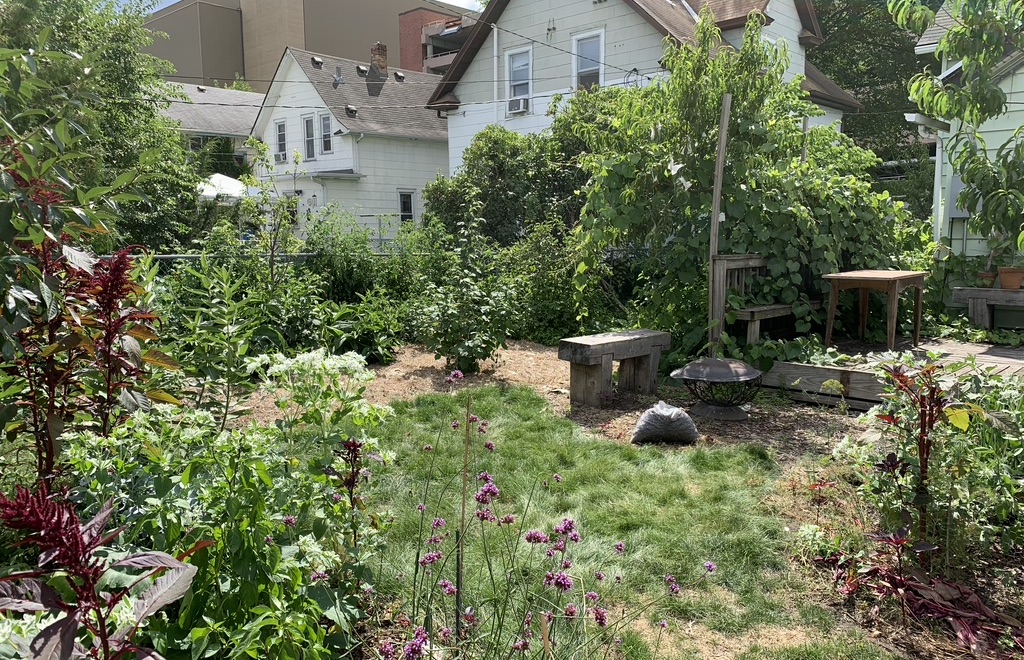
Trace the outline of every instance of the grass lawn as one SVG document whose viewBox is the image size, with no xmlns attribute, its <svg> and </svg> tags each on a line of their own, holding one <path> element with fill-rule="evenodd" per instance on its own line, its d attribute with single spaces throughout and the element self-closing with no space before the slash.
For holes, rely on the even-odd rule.
<svg viewBox="0 0 1024 660">
<path fill-rule="evenodd" d="M 502 495 L 491 507 L 497 517 L 515 513 L 517 522 L 509 526 L 488 525 L 486 551 L 476 519 L 467 540 L 465 600 L 487 618 L 510 580 L 543 580 L 543 547 L 517 542 L 526 530 L 539 529 L 549 534 L 564 517 L 576 520 L 583 540 L 571 548 L 574 565 L 568 572 L 577 584 L 564 598 L 580 603 L 584 591 L 598 591 L 611 616 L 635 613 L 618 633 L 623 642 L 616 654 L 629 658 L 844 658 L 856 660 L 892 657 L 865 642 L 856 631 L 840 626 L 832 611 L 817 604 L 810 583 L 788 563 L 782 522 L 765 503 L 777 488 L 780 467 L 762 445 L 707 448 L 634 447 L 595 437 L 573 423 L 547 412 L 547 403 L 529 388 L 488 387 L 394 403 L 396 414 L 385 430 L 384 446 L 397 451 L 397 462 L 384 470 L 374 486 L 374 500 L 389 508 L 395 520 L 386 533 L 387 548 L 381 558 L 377 593 L 409 599 L 416 559 L 427 551 L 420 523 L 441 516 L 454 525 L 459 516 L 463 435 L 450 427 L 453 420 L 464 419 L 467 393 L 473 397 L 473 412 L 489 422 L 488 433 L 472 437 L 472 472 L 489 471 Z M 505 547 L 518 554 L 517 576 L 495 574 L 495 558 Z M 666 596 L 666 574 L 674 575 L 684 587 L 678 596 Z M 435 577 L 454 579 L 454 561 L 445 560 Z M 718 565 L 715 574 L 705 575 L 705 561 Z M 655 624 L 663 619 L 670 624 L 665 634 Z M 615 553 L 616 542 L 625 542 L 625 554 Z M 494 442 L 495 452 L 485 450 L 484 441 Z M 421 502 L 428 508 L 422 517 L 416 506 Z"/>
</svg>

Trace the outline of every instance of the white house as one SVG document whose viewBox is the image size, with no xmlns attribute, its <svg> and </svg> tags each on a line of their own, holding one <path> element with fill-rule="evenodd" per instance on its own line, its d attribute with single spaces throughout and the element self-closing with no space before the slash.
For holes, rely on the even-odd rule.
<svg viewBox="0 0 1024 660">
<path fill-rule="evenodd" d="M 805 75 L 804 87 L 826 114 L 814 123 L 829 125 L 840 122 L 844 113 L 860 110 L 860 103 L 805 60 L 805 49 L 822 42 L 821 30 L 811 0 L 582 0 L 491 0 L 470 36 L 431 97 L 428 108 L 448 112 L 449 168 L 453 172 L 462 164 L 462 154 L 477 133 L 493 123 L 521 133 L 540 132 L 552 124 L 546 110 L 553 95 L 570 93 L 582 86 L 619 84 L 659 73 L 665 36 L 684 41 L 693 37 L 698 16 L 705 3 L 710 5 L 727 42 L 739 46 L 749 13 L 756 10 L 766 14 L 765 38 L 785 42 L 791 61 L 788 76 Z"/>
<path fill-rule="evenodd" d="M 378 43 L 372 47 L 370 61 L 362 62 L 289 48 L 283 55 L 251 133 L 269 145 L 274 167 L 259 176 L 273 179 L 280 193 L 300 197 L 300 213 L 335 203 L 356 216 L 360 223 L 373 228 L 381 227 L 380 218 L 389 217 L 404 221 L 418 221 L 422 211 L 421 190 L 447 168 L 447 121 L 424 106 L 441 78 L 436 75 L 388 68 L 386 47 Z M 296 151 L 302 160 L 298 167 L 292 162 Z"/>
<path fill-rule="evenodd" d="M 230 140 L 233 146 L 236 160 L 242 163 L 251 155 L 245 145 L 264 99 L 264 94 L 192 84 L 175 84 L 171 87 L 183 97 L 172 100 L 162 111 L 162 115 L 176 123 L 180 131 L 188 136 L 191 148 L 198 151 L 211 140 L 224 138 Z"/>
<path fill-rule="evenodd" d="M 933 193 L 933 229 L 935 242 L 948 244 L 954 253 L 975 256 L 987 255 L 990 251 L 987 238 L 971 232 L 968 227 L 968 212 L 957 205 L 957 199 L 964 186 L 954 171 L 945 148 L 957 127 L 911 113 L 907 118 L 922 125 L 924 131 L 936 135 L 936 170 Z M 977 134 L 984 140 L 989 153 L 994 154 L 1024 123 L 1024 52 L 1014 52 L 996 67 L 996 73 L 999 86 L 1007 97 L 1007 112 L 983 124 Z M 956 23 L 947 4 L 937 12 L 935 22 L 920 38 L 915 50 L 918 55 L 934 54 L 941 39 L 947 30 Z M 943 61 L 941 78 L 950 82 L 958 80 L 960 75 L 959 62 Z"/>
</svg>

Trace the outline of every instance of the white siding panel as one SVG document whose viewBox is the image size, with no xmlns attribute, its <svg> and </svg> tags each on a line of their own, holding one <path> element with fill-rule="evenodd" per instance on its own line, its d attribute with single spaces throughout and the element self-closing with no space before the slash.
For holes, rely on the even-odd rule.
<svg viewBox="0 0 1024 660">
<path fill-rule="evenodd" d="M 799 75 L 803 75 L 805 70 L 805 47 L 799 43 L 799 36 L 803 28 L 793 0 L 770 0 L 766 10 L 767 15 L 773 19 L 772 23 L 764 27 L 763 34 L 766 39 L 779 43 L 784 43 L 787 49 L 791 64 L 787 70 L 787 79 L 791 80 Z"/>
<path fill-rule="evenodd" d="M 597 4 L 590 0 L 516 0 L 508 5 L 497 25 L 523 37 L 500 30 L 492 31 L 463 76 L 455 91 L 463 105 L 449 116 L 449 167 L 453 173 L 462 163 L 462 154 L 474 135 L 488 125 L 497 123 L 517 132 L 530 133 L 543 131 L 551 125 L 551 119 L 545 115 L 551 99 L 556 94 L 569 95 L 573 90 L 571 53 L 575 34 L 604 30 L 605 85 L 621 84 L 627 72 L 635 68 L 642 73 L 652 75 L 660 69 L 659 61 L 663 52 L 663 36 L 623 0 L 612 0 Z M 507 51 L 531 45 L 530 38 L 542 43 L 532 43 L 532 72 L 533 82 L 530 114 L 506 117 L 508 91 L 506 65 Z M 501 81 L 494 93 L 495 39 L 498 46 L 497 78 Z"/>
<path fill-rule="evenodd" d="M 825 116 L 813 117 L 809 119 L 809 127 L 828 126 L 834 127 L 837 131 L 842 132 L 841 123 L 844 115 L 842 111 L 836 109 L 823 106 L 818 106 L 821 110 L 825 112 Z"/>
</svg>

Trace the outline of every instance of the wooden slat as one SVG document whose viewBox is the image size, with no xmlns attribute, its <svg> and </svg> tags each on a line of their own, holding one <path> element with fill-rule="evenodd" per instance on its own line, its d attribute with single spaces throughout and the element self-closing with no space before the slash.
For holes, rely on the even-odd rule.
<svg viewBox="0 0 1024 660">
<path fill-rule="evenodd" d="M 837 381 L 844 387 L 844 397 L 848 399 L 857 399 L 865 401 L 880 402 L 884 387 L 871 372 L 841 367 L 828 367 L 776 361 L 774 367 L 763 376 L 763 385 L 771 388 L 805 393 L 817 396 L 822 395 L 822 387 L 825 382 L 832 380 Z"/>
<path fill-rule="evenodd" d="M 967 303 L 971 298 L 986 300 L 991 304 L 1013 306 L 1024 306 L 1024 289 L 1020 290 L 1003 289 L 972 287 L 954 287 L 953 292 L 953 301 L 959 303 Z"/>
</svg>

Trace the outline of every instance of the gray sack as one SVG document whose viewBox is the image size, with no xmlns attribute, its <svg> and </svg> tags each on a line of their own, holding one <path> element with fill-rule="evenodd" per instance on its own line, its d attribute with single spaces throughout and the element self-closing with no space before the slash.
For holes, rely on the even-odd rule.
<svg viewBox="0 0 1024 660">
<path fill-rule="evenodd" d="M 695 444 L 699 438 L 699 433 L 693 421 L 687 413 L 681 409 L 667 404 L 663 400 L 642 414 L 638 422 L 632 438 L 633 443 L 655 442 L 679 444 Z"/>
</svg>

